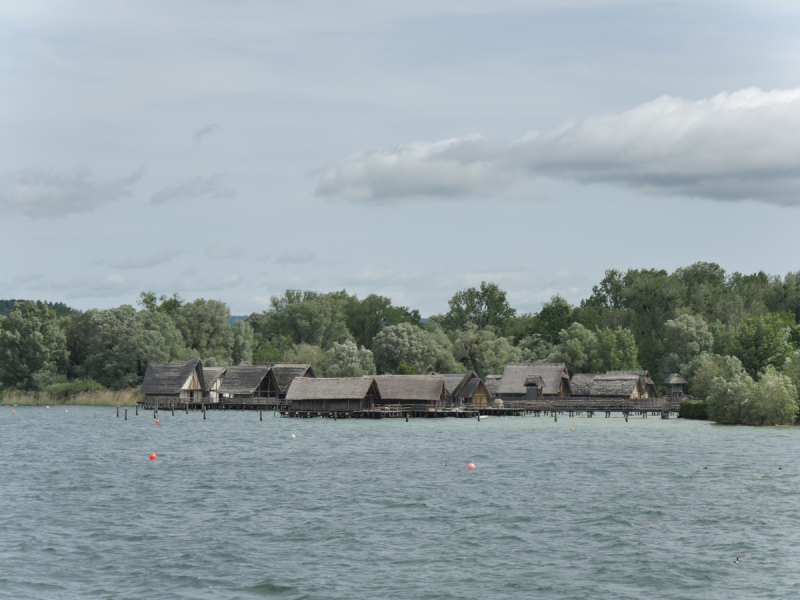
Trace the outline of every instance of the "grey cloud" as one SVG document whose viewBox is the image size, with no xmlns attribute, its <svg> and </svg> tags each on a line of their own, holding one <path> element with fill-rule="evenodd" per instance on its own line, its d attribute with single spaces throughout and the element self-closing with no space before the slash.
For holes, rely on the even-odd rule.
<svg viewBox="0 0 800 600">
<path fill-rule="evenodd" d="M 167 186 L 156 192 L 151 197 L 150 204 L 158 205 L 206 197 L 217 199 L 233 198 L 237 194 L 222 183 L 223 175 L 218 174 L 206 177 L 201 176 L 190 178 L 175 186 Z"/>
<path fill-rule="evenodd" d="M 217 278 L 204 276 L 188 275 L 180 278 L 172 283 L 169 289 L 177 289 L 183 292 L 197 292 L 226 291 L 238 286 L 243 280 L 241 276 L 234 274 L 221 276 Z"/>
<path fill-rule="evenodd" d="M 63 294 L 68 297 L 77 298 L 96 296 L 109 297 L 129 293 L 139 288 L 139 282 L 113 273 L 104 277 L 92 277 L 58 278 L 50 280 L 44 280 L 31 287 L 32 289 L 51 292 L 55 291 Z"/>
<path fill-rule="evenodd" d="M 37 169 L 26 169 L 13 172 L 0 179 L 0 210 L 7 214 L 18 214 L 33 218 L 62 217 L 70 214 L 88 212 L 118 199 L 129 195 L 132 187 L 144 174 L 143 167 L 129 176 L 115 179 L 97 179 L 88 169 L 82 168 L 70 173 L 57 173 L 53 171 Z"/>
<path fill-rule="evenodd" d="M 199 145 L 204 138 L 209 135 L 221 129 L 221 125 L 216 123 L 212 123 L 194 132 L 193 136 L 195 145 Z"/>
<path fill-rule="evenodd" d="M 617 115 L 594 117 L 550 131 L 530 133 L 516 142 L 500 142 L 475 136 L 430 143 L 423 142 L 357 154 L 324 169 L 315 192 L 321 196 L 335 196 L 358 202 L 382 203 L 429 198 L 478 196 L 503 192 L 532 178 L 545 177 L 588 184 L 599 183 L 657 193 L 722 200 L 754 200 L 783 205 L 800 205 L 800 89 L 767 91 L 751 88 L 698 101 L 664 96 Z"/>
<path fill-rule="evenodd" d="M 316 257 L 316 253 L 309 251 L 302 251 L 298 252 L 284 252 L 274 261 L 279 264 L 303 264 L 312 262 Z"/>
<path fill-rule="evenodd" d="M 174 248 L 163 248 L 153 252 L 142 254 L 132 255 L 112 261 L 108 261 L 109 266 L 118 269 L 139 269 L 152 267 L 169 262 L 177 256 L 183 253 L 182 250 Z"/>
<path fill-rule="evenodd" d="M 221 242 L 216 242 L 205 247 L 204 250 L 205 254 L 208 258 L 222 260 L 240 258 L 244 253 L 246 248 L 229 246 L 223 246 Z"/>
</svg>

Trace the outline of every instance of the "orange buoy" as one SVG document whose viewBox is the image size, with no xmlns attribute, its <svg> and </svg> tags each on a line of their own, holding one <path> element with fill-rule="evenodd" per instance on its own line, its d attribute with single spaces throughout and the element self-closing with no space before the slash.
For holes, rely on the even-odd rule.
<svg viewBox="0 0 800 600">
<path fill-rule="evenodd" d="M 149 459 L 151 460 L 155 460 L 157 457 L 158 456 L 154 453 L 152 453 L 149 455 Z"/>
<path fill-rule="evenodd" d="M 12 411 L 10 412 L 15 413 L 16 411 L 12 409 Z"/>
<path fill-rule="evenodd" d="M 570 431 L 574 431 L 574 428 L 570 428 Z"/>
<path fill-rule="evenodd" d="M 156 424 L 160 423 L 160 420 L 156 420 L 156 422 L 155 420 Z"/>
</svg>

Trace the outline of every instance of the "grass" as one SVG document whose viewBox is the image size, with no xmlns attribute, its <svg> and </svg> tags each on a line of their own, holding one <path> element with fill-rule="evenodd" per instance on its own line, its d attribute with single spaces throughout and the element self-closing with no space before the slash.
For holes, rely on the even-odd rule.
<svg viewBox="0 0 800 600">
<path fill-rule="evenodd" d="M 0 405 L 14 405 L 21 406 L 44 405 L 122 406 L 133 406 L 142 399 L 142 395 L 136 390 L 125 389 L 121 390 L 108 390 L 84 392 L 68 396 L 62 396 L 44 392 L 29 392 L 12 390 L 0 392 Z"/>
<path fill-rule="evenodd" d="M 679 417 L 682 416 L 707 415 L 707 407 L 706 403 L 702 401 L 682 400 L 679 405 Z"/>
</svg>

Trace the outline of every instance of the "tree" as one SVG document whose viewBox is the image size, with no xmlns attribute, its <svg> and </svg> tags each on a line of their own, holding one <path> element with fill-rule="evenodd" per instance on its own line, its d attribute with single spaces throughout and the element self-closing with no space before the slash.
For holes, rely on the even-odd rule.
<svg viewBox="0 0 800 600">
<path fill-rule="evenodd" d="M 544 362 L 553 351 L 553 345 L 544 340 L 540 334 L 534 333 L 521 339 L 517 345 L 522 353 L 522 361 L 527 362 L 535 363 L 538 362 Z"/>
<path fill-rule="evenodd" d="M 748 404 L 752 402 L 754 391 L 754 382 L 750 376 L 743 372 L 729 378 L 715 377 L 712 381 L 707 401 L 708 419 L 721 424 L 745 424 L 747 416 L 752 412 Z"/>
<path fill-rule="evenodd" d="M 597 342 L 597 349 L 595 357 L 595 363 L 592 367 L 594 373 L 604 373 L 608 370 L 639 370 L 638 355 L 638 350 L 633 333 L 628 329 L 619 327 L 615 329 L 605 328 L 596 330 Z"/>
<path fill-rule="evenodd" d="M 480 329 L 473 323 L 469 323 L 463 328 L 452 333 L 454 356 L 468 368 L 475 371 L 482 377 L 486 375 L 501 372 L 507 363 L 520 362 L 522 358 L 522 351 L 513 345 L 508 338 L 499 337 L 490 329 Z"/>
<path fill-rule="evenodd" d="M 284 356 L 284 361 L 289 364 L 311 364 L 317 377 L 325 377 L 327 374 L 328 363 L 327 356 L 324 350 L 318 346 L 314 346 L 309 344 L 302 343 L 296 345 L 286 352 Z"/>
<path fill-rule="evenodd" d="M 776 371 L 773 366 L 767 366 L 757 383 L 744 371 L 728 377 L 724 374 L 712 380 L 710 393 L 707 400 L 709 418 L 721 424 L 764 425 L 784 425 L 793 423 L 797 416 L 798 408 L 797 389 L 788 377 Z"/>
<path fill-rule="evenodd" d="M 684 365 L 682 373 L 690 384 L 689 390 L 692 395 L 699 398 L 705 398 L 710 394 L 712 381 L 716 377 L 721 377 L 728 380 L 734 376 L 745 372 L 740 360 L 736 357 L 724 356 L 707 352 L 703 352 Z"/>
<path fill-rule="evenodd" d="M 26 389 L 46 384 L 48 379 L 60 371 L 65 372 L 69 358 L 66 349 L 66 337 L 57 324 L 57 314 L 56 310 L 42 303 L 24 301 L 17 302 L 8 315 L 0 320 L 0 380 L 6 386 L 14 386 Z"/>
<path fill-rule="evenodd" d="M 233 330 L 229 320 L 231 315 L 228 307 L 225 303 L 215 300 L 198 299 L 184 304 L 178 308 L 174 319 L 175 325 L 182 335 L 186 345 L 198 352 L 203 359 L 218 358 L 223 364 L 228 364 L 232 361 Z"/>
<path fill-rule="evenodd" d="M 561 331 L 559 335 L 559 342 L 548 358 L 546 362 L 565 363 L 569 372 L 581 373 L 592 372 L 592 368 L 597 362 L 597 351 L 598 343 L 597 336 L 579 323 L 572 323 L 569 328 Z"/>
<path fill-rule="evenodd" d="M 401 323 L 410 323 L 419 326 L 421 318 L 418 310 L 410 310 L 406 307 L 393 307 L 391 300 L 382 296 L 372 294 L 360 301 L 353 295 L 348 301 L 345 315 L 347 328 L 355 339 L 356 344 L 370 348 L 374 338 L 384 327 Z"/>
<path fill-rule="evenodd" d="M 761 316 L 754 316 L 743 319 L 739 322 L 726 325 L 718 324 L 714 330 L 715 343 L 713 348 L 717 354 L 738 356 L 745 369 L 752 377 L 769 365 L 777 368 L 783 366 L 786 359 L 796 350 L 790 342 L 790 337 L 793 327 L 793 316 L 783 313 L 772 313 Z"/>
<path fill-rule="evenodd" d="M 140 298 L 137 303 L 146 310 L 151 311 L 158 311 L 163 312 L 173 317 L 177 314 L 178 310 L 184 303 L 184 299 L 176 292 L 170 297 L 163 295 L 157 297 L 153 291 L 140 292 Z"/>
<path fill-rule="evenodd" d="M 506 297 L 506 293 L 493 283 L 482 282 L 479 289 L 470 288 L 456 293 L 448 302 L 450 309 L 445 316 L 445 328 L 451 331 L 464 328 L 469 323 L 473 323 L 481 330 L 491 327 L 501 332 L 505 330 L 517 312 L 509 304 Z"/>
<path fill-rule="evenodd" d="M 90 321 L 92 316 L 96 311 L 90 310 L 85 312 L 74 311 L 62 317 L 58 321 L 59 326 L 65 334 L 69 365 L 67 369 L 67 375 L 71 378 L 80 378 L 86 375 L 84 366 L 87 355 L 87 339 L 90 329 Z"/>
<path fill-rule="evenodd" d="M 682 314 L 675 319 L 666 321 L 664 325 L 664 336 L 662 366 L 662 373 L 682 372 L 687 364 L 702 353 L 712 351 L 714 339 L 703 317 Z"/>
<path fill-rule="evenodd" d="M 132 306 L 124 305 L 117 308 L 94 312 L 90 319 L 90 331 L 87 337 L 87 356 L 85 364 L 88 375 L 103 385 L 114 389 L 136 386 L 141 382 L 149 359 L 164 361 L 186 361 L 197 354 L 183 346 L 183 338 L 166 313 L 143 311 L 137 313 Z"/>
<path fill-rule="evenodd" d="M 345 340 L 341 345 L 336 341 L 326 353 L 328 367 L 326 371 L 326 376 L 331 377 L 359 377 L 365 375 L 374 375 L 376 371 L 373 359 L 373 353 L 362 346 L 358 348 L 355 343 L 349 340 Z"/>
<path fill-rule="evenodd" d="M 233 364 L 237 364 L 243 360 L 251 362 L 253 358 L 253 354 L 254 336 L 253 329 L 249 323 L 243 320 L 238 320 L 232 324 L 233 341 L 231 355 Z"/>
<path fill-rule="evenodd" d="M 561 331 L 569 328 L 573 321 L 573 307 L 567 302 L 565 298 L 557 294 L 548 301 L 544 303 L 541 309 L 534 319 L 532 327 L 527 334 L 537 334 L 548 343 L 553 344 L 559 343 L 559 335 Z"/>
<path fill-rule="evenodd" d="M 418 373 L 423 373 L 428 364 L 437 363 L 441 365 L 447 363 L 446 355 L 448 351 L 437 339 L 438 336 L 408 323 L 403 323 L 386 327 L 373 339 L 373 347 L 374 359 L 379 372 L 389 371 L 394 372 L 398 366 L 403 361 Z"/>
</svg>

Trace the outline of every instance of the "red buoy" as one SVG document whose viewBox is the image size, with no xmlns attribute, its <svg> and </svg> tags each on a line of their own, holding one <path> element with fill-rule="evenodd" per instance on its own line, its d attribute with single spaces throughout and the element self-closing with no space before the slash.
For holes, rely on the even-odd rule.
<svg viewBox="0 0 800 600">
<path fill-rule="evenodd" d="M 13 410 L 10 412 L 14 413 L 17 411 Z"/>
<path fill-rule="evenodd" d="M 156 422 L 155 420 L 156 424 L 160 423 L 160 420 L 156 420 Z"/>
<path fill-rule="evenodd" d="M 154 453 L 152 453 L 149 455 L 149 459 L 151 460 L 155 460 L 157 457 L 158 456 Z"/>
</svg>

